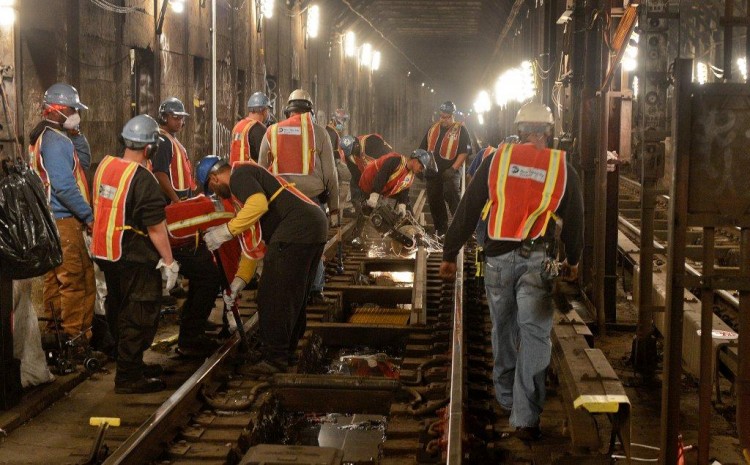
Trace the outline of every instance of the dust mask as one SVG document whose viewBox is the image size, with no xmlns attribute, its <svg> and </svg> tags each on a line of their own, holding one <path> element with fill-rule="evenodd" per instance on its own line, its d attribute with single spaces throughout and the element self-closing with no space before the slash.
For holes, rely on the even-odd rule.
<svg viewBox="0 0 750 465">
<path fill-rule="evenodd" d="M 62 124 L 63 128 L 71 130 L 77 129 L 79 127 L 81 120 L 80 114 L 77 112 L 69 116 L 67 116 L 58 110 L 59 114 L 66 118 L 65 122 Z"/>
</svg>

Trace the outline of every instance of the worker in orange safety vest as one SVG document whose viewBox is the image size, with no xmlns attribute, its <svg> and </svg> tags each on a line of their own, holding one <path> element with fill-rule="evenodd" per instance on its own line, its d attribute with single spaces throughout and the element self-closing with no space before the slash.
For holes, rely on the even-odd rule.
<svg viewBox="0 0 750 465">
<path fill-rule="evenodd" d="M 230 164 L 239 161 L 246 161 L 251 159 L 256 162 L 258 161 L 259 151 L 261 143 L 266 131 L 266 127 L 264 123 L 268 118 L 271 107 L 271 103 L 268 97 L 264 93 L 259 91 L 252 94 L 247 102 L 248 115 L 237 123 L 232 130 L 230 152 L 229 160 Z"/>
<path fill-rule="evenodd" d="M 520 109 L 514 121 L 522 144 L 502 144 L 493 156 L 482 163 L 459 204 L 445 238 L 440 274 L 443 279 L 454 280 L 456 273 L 456 257 L 460 249 L 473 233 L 480 216 L 487 220 L 487 239 L 484 244 L 484 282 L 492 321 L 493 375 L 496 399 L 502 408 L 510 413 L 509 423 L 516 427 L 518 436 L 526 440 L 536 440 L 542 437 L 539 420 L 545 397 L 545 377 L 551 354 L 550 334 L 553 317 L 551 291 L 553 278 L 561 274 L 569 280 L 576 280 L 583 239 L 583 204 L 579 179 L 574 169 L 568 162 L 565 152 L 547 148 L 554 124 L 551 109 L 537 102 L 530 102 Z M 567 259 L 559 263 L 555 250 L 557 224 Z"/>
<path fill-rule="evenodd" d="M 155 178 L 146 167 L 147 161 L 153 156 L 159 143 L 157 122 L 148 115 L 139 115 L 127 122 L 121 133 L 126 148 L 122 157 L 105 156 L 94 175 L 93 198 L 94 219 L 91 249 L 93 255 L 104 272 L 108 292 L 106 300 L 108 322 L 116 342 L 116 359 L 115 392 L 121 394 L 145 393 L 159 391 L 165 388 L 164 382 L 158 377 L 162 369 L 157 365 L 144 365 L 143 353 L 152 343 L 157 330 L 163 277 L 168 290 L 176 284 L 180 267 L 172 254 L 166 225 L 165 202 Z"/>
</svg>

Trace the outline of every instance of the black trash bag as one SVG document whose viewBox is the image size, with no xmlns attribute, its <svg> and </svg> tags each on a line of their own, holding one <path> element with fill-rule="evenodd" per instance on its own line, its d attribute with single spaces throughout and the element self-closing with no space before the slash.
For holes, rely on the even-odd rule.
<svg viewBox="0 0 750 465">
<path fill-rule="evenodd" d="M 38 175 L 21 160 L 12 163 L 4 159 L 1 165 L 4 176 L 0 181 L 0 264 L 5 275 L 13 279 L 24 279 L 42 275 L 62 263 L 62 253 L 59 235 L 55 222 L 49 209 L 44 188 Z"/>
</svg>

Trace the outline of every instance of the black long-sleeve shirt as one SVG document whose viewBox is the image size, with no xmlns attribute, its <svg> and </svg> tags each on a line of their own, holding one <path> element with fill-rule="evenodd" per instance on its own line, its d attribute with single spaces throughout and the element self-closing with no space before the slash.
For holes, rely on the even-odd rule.
<svg viewBox="0 0 750 465">
<path fill-rule="evenodd" d="M 401 163 L 401 157 L 394 157 L 386 160 L 383 164 L 373 180 L 372 188 L 372 192 L 378 193 L 382 193 L 384 188 L 392 174 L 398 169 Z M 397 203 L 409 204 L 409 189 L 405 189 L 394 196 L 392 198 L 396 199 Z"/>
<path fill-rule="evenodd" d="M 481 212 L 489 198 L 488 179 L 489 171 L 493 155 L 482 162 L 459 204 L 457 210 L 446 234 L 443 250 L 443 260 L 454 263 L 459 250 L 471 236 L 481 216 Z M 567 165 L 567 180 L 565 190 L 556 214 L 562 218 L 563 222 L 561 237 L 564 244 L 568 262 L 571 266 L 577 264 L 581 254 L 583 239 L 583 203 L 578 174 L 569 162 Z M 520 247 L 521 243 L 517 241 L 499 241 L 488 238 L 484 246 L 484 252 L 486 256 L 498 256 Z M 555 228 L 551 226 L 547 228 L 546 239 L 554 240 Z"/>
</svg>

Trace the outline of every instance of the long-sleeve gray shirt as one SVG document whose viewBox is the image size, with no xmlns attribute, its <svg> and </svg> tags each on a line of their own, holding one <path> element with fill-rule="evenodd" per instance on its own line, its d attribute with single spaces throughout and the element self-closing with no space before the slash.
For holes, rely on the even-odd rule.
<svg viewBox="0 0 750 465">
<path fill-rule="evenodd" d="M 315 145 L 315 164 L 314 173 L 306 175 L 283 175 L 286 180 L 295 184 L 300 191 L 313 200 L 327 189 L 329 194 L 327 202 L 330 210 L 339 210 L 339 197 L 338 176 L 333 152 L 330 139 L 326 129 L 314 123 Z M 269 143 L 268 138 L 264 137 L 260 148 L 258 164 L 267 168 L 269 164 Z"/>
</svg>

